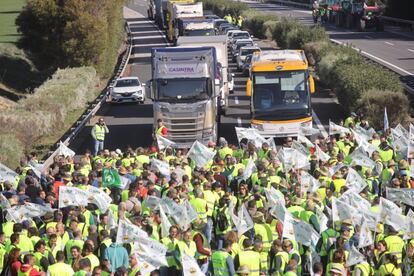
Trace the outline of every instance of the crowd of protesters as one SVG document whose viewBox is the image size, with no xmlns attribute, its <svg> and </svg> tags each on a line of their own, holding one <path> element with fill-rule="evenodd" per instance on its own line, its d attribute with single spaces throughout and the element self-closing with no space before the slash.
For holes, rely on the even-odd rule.
<svg viewBox="0 0 414 276">
<path fill-rule="evenodd" d="M 266 143 L 257 148 L 253 140 L 241 139 L 238 145 L 231 145 L 222 137 L 217 144 L 210 142 L 207 147 L 217 155 L 204 168 L 199 168 L 187 155 L 188 150 L 169 147 L 159 151 L 156 147 L 118 150 L 102 150 L 94 157 L 89 150 L 76 157 L 57 156 L 52 166 L 39 177 L 32 168 L 38 161 L 35 153 L 22 159 L 15 182 L 1 181 L 2 194 L 12 208 L 29 202 L 41 205 L 49 204 L 55 210 L 43 216 L 17 222 L 8 216 L 4 201 L 0 242 L 0 275 L 141 275 L 139 259 L 132 244 L 116 244 L 117 229 L 115 225 L 121 220 L 126 220 L 147 232 L 150 237 L 167 246 L 167 265 L 151 271 L 151 275 L 183 275 L 181 258 L 184 253 L 194 258 L 205 275 L 354 275 L 358 276 L 381 275 L 414 275 L 414 238 L 403 229 L 396 229 L 393 224 L 380 221 L 369 231 L 373 238 L 373 243 L 363 247 L 358 245 L 362 227 L 350 219 L 336 220 L 332 214 L 332 202 L 348 191 L 347 176 L 351 169 L 355 170 L 367 184 L 357 195 L 370 203 L 370 213 L 379 213 L 381 198 L 386 198 L 386 187 L 407 190 L 414 187 L 407 158 L 394 145 L 392 131 L 374 133 L 367 141 L 377 149 L 369 156 L 375 163 L 375 168 L 366 168 L 347 159 L 359 145 L 353 131 L 328 136 L 312 135 L 313 144 L 301 143 L 307 153 L 308 167 L 299 169 L 287 169 L 278 152 L 292 147 L 296 139 L 288 138 L 276 150 Z M 284 236 L 284 221 L 274 216 L 267 192 L 271 188 L 281 193 L 287 211 L 294 217 L 309 224 L 321 236 L 315 247 L 305 246 L 293 238 Z M 176 226 L 177 222 L 168 216 L 171 226 L 168 235 L 161 235 L 162 220 L 159 208 L 150 208 L 146 202 L 149 196 L 161 198 L 168 197 L 180 205 L 187 199 L 198 215 L 187 230 Z M 59 190 L 60 186 L 77 187 L 86 191 L 91 186 L 105 190 L 113 200 L 108 211 L 104 213 L 92 204 L 59 208 Z M 229 211 L 230 203 L 236 212 L 245 207 L 255 226 L 240 235 Z M 369 124 L 353 114 L 341 125 L 347 129 L 369 129 Z M 119 173 L 120 185 L 103 186 L 103 170 L 113 168 Z M 321 185 L 313 192 L 305 191 L 301 178 L 302 172 L 307 172 Z M 171 174 L 167 176 L 154 169 L 150 162 L 153 158 L 169 163 Z M 394 202 L 401 210 L 400 217 L 405 217 L 411 208 L 408 203 Z M 363 257 L 349 266 L 349 258 L 355 248 Z M 251 159 L 257 169 L 246 179 L 244 172 Z M 322 161 L 314 147 L 329 155 L 329 160 Z M 319 215 L 322 211 L 328 219 L 323 228 Z"/>
</svg>

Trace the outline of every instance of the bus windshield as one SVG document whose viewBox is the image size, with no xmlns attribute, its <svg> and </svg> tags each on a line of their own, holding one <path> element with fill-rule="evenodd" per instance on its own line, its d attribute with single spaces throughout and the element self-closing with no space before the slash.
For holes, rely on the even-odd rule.
<svg viewBox="0 0 414 276">
<path fill-rule="evenodd" d="M 272 120 L 297 119 L 309 115 L 311 111 L 310 106 L 310 94 L 307 90 L 306 77 L 305 71 L 280 71 L 276 72 L 268 72 L 254 73 L 253 78 L 253 107 L 252 109 L 256 119 Z"/>
</svg>

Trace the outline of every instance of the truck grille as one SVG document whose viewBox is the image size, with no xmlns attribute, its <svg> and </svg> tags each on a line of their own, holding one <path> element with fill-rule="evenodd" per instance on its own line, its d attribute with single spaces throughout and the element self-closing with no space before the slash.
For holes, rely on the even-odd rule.
<svg viewBox="0 0 414 276">
<path fill-rule="evenodd" d="M 170 118 L 164 119 L 164 123 L 168 130 L 168 135 L 169 139 L 177 143 L 187 143 L 202 139 L 202 135 L 204 124 L 204 113 L 193 114 L 195 113 L 179 114 L 170 113 Z"/>
</svg>

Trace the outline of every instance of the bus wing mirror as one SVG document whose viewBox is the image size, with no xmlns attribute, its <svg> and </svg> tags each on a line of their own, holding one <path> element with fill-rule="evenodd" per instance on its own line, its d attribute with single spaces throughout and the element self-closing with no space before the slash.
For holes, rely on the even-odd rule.
<svg viewBox="0 0 414 276">
<path fill-rule="evenodd" d="M 246 95 L 250 97 L 252 93 L 252 81 L 250 78 L 247 80 L 246 87 Z"/>
<path fill-rule="evenodd" d="M 312 76 L 309 76 L 309 83 L 310 93 L 314 93 L 315 91 L 315 84 L 314 80 Z"/>
<path fill-rule="evenodd" d="M 152 100 L 154 99 L 152 84 L 152 80 L 150 80 L 146 82 L 144 88 L 145 88 L 145 92 L 146 98 L 148 98 Z"/>
</svg>

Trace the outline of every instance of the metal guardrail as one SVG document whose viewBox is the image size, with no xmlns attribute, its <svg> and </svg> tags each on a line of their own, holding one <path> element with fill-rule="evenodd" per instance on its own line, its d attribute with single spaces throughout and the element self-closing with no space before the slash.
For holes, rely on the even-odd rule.
<svg viewBox="0 0 414 276">
<path fill-rule="evenodd" d="M 402 19 L 391 17 L 384 16 L 380 16 L 380 17 L 383 22 L 387 22 L 396 23 L 398 25 L 409 25 L 411 29 L 414 29 L 414 21 Z"/>
<path fill-rule="evenodd" d="M 274 3 L 281 4 L 283 5 L 296 7 L 303 8 L 311 9 L 312 8 L 312 4 L 308 4 L 299 2 L 284 0 L 264 0 L 268 3 Z"/>
<path fill-rule="evenodd" d="M 80 132 L 82 129 L 91 119 L 101 107 L 102 105 L 107 99 L 109 95 L 109 87 L 114 84 L 116 79 L 124 74 L 125 70 L 130 58 L 132 50 L 132 46 L 131 31 L 127 21 L 125 24 L 125 29 L 127 34 L 128 44 L 127 48 L 117 69 L 115 74 L 112 77 L 108 84 L 101 92 L 97 98 L 88 107 L 78 120 L 73 124 L 68 135 L 66 132 L 62 138 L 66 137 L 62 143 L 67 146 L 69 145 Z M 54 151 L 49 152 L 47 159 L 43 163 L 43 170 L 49 168 L 53 163 L 54 159 L 58 152 L 59 143 L 56 142 Z"/>
</svg>

